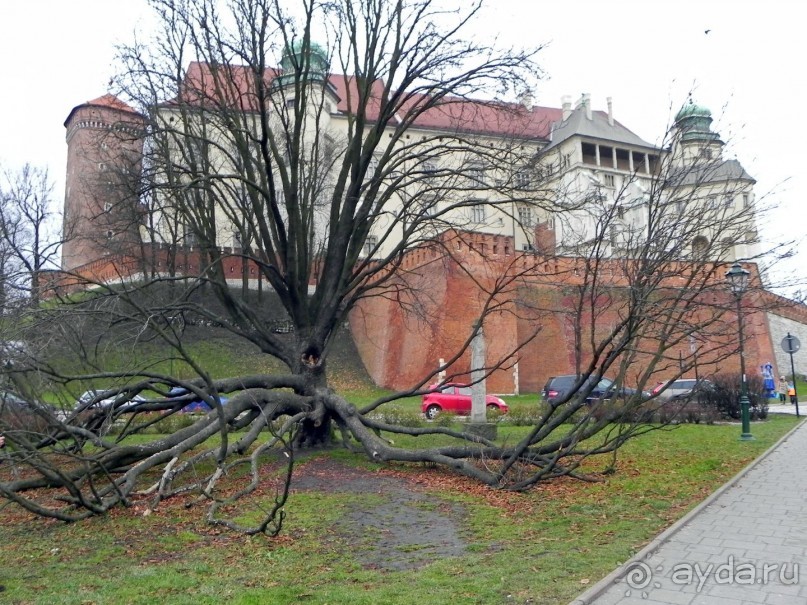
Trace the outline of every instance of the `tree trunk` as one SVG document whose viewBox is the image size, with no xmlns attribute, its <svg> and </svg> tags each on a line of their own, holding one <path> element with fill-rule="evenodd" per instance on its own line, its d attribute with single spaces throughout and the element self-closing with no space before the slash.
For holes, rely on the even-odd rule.
<svg viewBox="0 0 807 605">
<path fill-rule="evenodd" d="M 317 448 L 328 447 L 333 444 L 332 425 L 333 415 L 325 406 L 323 397 L 317 395 L 325 394 L 328 390 L 325 358 L 321 358 L 318 350 L 314 347 L 308 346 L 301 355 L 297 372 L 305 377 L 305 392 L 315 397 L 315 407 L 310 417 L 304 419 L 294 441 L 295 448 Z"/>
</svg>

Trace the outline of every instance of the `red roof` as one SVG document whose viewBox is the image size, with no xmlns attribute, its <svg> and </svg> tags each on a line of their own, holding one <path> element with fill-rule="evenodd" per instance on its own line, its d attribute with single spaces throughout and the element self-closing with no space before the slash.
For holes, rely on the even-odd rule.
<svg viewBox="0 0 807 605">
<path fill-rule="evenodd" d="M 110 94 L 106 94 L 98 98 L 87 102 L 86 105 L 93 106 L 101 106 L 125 112 L 138 113 L 134 109 L 114 95 Z"/>
<path fill-rule="evenodd" d="M 413 124 L 421 128 L 512 136 L 520 138 L 539 138 L 548 140 L 552 123 L 562 119 L 562 110 L 558 108 L 534 107 L 530 111 L 517 103 L 507 103 L 451 97 L 440 99 L 438 104 L 423 111 Z M 214 68 L 206 63 L 192 62 L 186 72 L 180 96 L 186 102 L 197 103 L 207 99 L 219 103 L 223 97 L 229 104 L 246 111 L 255 111 L 258 107 L 258 100 L 255 94 L 250 68 L 232 64 L 223 70 Z M 335 74 L 327 77 L 338 100 L 337 110 L 348 115 L 358 96 L 357 77 Z M 375 80 L 370 88 L 371 99 L 368 104 L 367 118 L 371 120 L 377 120 L 385 84 L 380 80 Z M 405 113 L 428 101 L 430 97 L 420 94 L 412 94 L 400 109 Z M 282 73 L 278 70 L 270 68 L 263 73 L 264 82 L 268 84 Z M 177 104 L 176 98 L 167 104 Z"/>
<path fill-rule="evenodd" d="M 74 107 L 70 112 L 64 123 L 65 128 L 75 112 L 79 109 L 86 107 L 101 107 L 135 115 L 140 117 L 140 113 L 114 95 L 110 94 L 106 94 L 102 96 Z"/>
</svg>

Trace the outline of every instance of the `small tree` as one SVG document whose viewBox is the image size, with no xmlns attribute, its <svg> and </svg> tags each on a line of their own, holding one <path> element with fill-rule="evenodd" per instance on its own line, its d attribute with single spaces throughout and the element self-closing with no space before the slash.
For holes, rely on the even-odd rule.
<svg viewBox="0 0 807 605">
<path fill-rule="evenodd" d="M 59 214 L 53 209 L 52 191 L 53 187 L 46 170 L 26 164 L 19 170 L 8 169 L 2 172 L 0 184 L 0 246 L 2 250 L 5 299 L 24 297 L 35 307 L 39 302 L 41 273 L 48 268 L 55 268 L 61 240 L 54 235 Z"/>
</svg>

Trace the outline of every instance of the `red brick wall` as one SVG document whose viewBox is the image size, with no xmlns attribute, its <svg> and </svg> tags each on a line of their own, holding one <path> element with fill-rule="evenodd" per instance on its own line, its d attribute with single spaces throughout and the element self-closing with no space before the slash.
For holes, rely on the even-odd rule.
<svg viewBox="0 0 807 605">
<path fill-rule="evenodd" d="M 575 271 L 576 259 L 558 259 L 547 262 L 530 254 L 484 259 L 479 248 L 485 237 L 478 233 L 476 242 L 460 251 L 452 249 L 456 262 L 449 260 L 420 265 L 414 261 L 410 269 L 418 275 L 416 286 L 429 293 L 420 310 L 429 321 L 412 317 L 408 308 L 387 299 L 372 298 L 364 300 L 351 316 L 351 326 L 359 351 L 371 376 L 379 385 L 394 389 L 405 389 L 435 370 L 440 356 L 447 360 L 461 348 L 484 307 L 484 292 L 491 289 L 495 280 L 515 267 L 531 271 L 500 297 L 501 309 L 484 320 L 489 364 L 504 361 L 507 368 L 495 372 L 487 382 L 490 392 L 513 393 L 512 361 L 519 361 L 519 391 L 538 393 L 550 376 L 575 372 L 578 352 L 582 368 L 591 360 L 590 339 L 584 338 L 580 352 L 575 350 L 574 284 L 582 280 L 582 270 Z M 645 388 L 678 372 L 679 357 L 685 361 L 692 360 L 695 345 L 699 376 L 739 370 L 737 320 L 732 297 L 720 284 L 689 310 L 693 324 L 700 324 L 711 318 L 711 324 L 701 328 L 693 342 L 686 334 L 670 334 L 664 340 L 668 348 L 655 373 L 644 383 Z M 750 293 L 743 299 L 746 369 L 749 374 L 757 373 L 760 365 L 775 358 L 766 319 L 764 296 Z M 601 271 L 615 286 L 594 305 L 598 335 L 617 323 L 623 315 L 629 292 L 618 270 L 604 262 Z M 658 338 L 651 335 L 635 343 L 626 379 L 636 382 L 658 348 Z M 469 370 L 470 354 L 461 355 L 449 370 L 460 374 Z M 552 275 L 556 283 L 541 283 L 541 269 Z M 798 304 L 790 303 L 794 314 L 807 317 Z M 583 312 L 582 325 L 589 325 L 591 310 Z M 721 280 L 722 269 L 717 268 L 715 280 Z M 674 338 L 681 338 L 679 343 L 669 346 Z M 677 277 L 670 281 L 677 287 Z"/>
<path fill-rule="evenodd" d="M 488 365 L 503 364 L 488 379 L 488 391 L 500 393 L 514 392 L 512 363 L 519 362 L 519 391 L 538 393 L 549 376 L 575 372 L 574 319 L 574 287 L 583 277 L 577 259 L 555 259 L 548 261 L 530 254 L 505 254 L 503 238 L 482 234 L 446 234 L 443 243 L 453 253 L 450 259 L 440 249 L 424 247 L 406 255 L 397 285 L 410 287 L 360 301 L 348 319 L 360 355 L 371 377 L 379 385 L 394 389 L 407 389 L 420 382 L 429 381 L 441 358 L 448 362 L 463 348 L 486 304 L 491 309 L 484 322 Z M 718 288 L 704 296 L 706 304 L 691 310 L 693 322 L 699 323 L 717 308 L 724 314 L 713 325 L 697 334 L 699 375 L 738 371 L 737 320 L 732 296 L 723 288 Z M 766 312 L 775 305 L 777 312 L 807 324 L 807 308 L 764 292 L 747 294 L 743 300 L 746 341 L 746 369 L 753 375 L 763 363 L 775 360 Z M 618 272 L 605 264 L 601 268 L 603 277 L 611 280 L 610 300 L 595 304 L 599 332 L 618 321 L 629 290 Z M 98 281 L 118 281 L 122 275 L 135 275 L 143 265 L 138 258 L 110 257 L 80 267 L 77 272 Z M 686 359 L 692 355 L 689 337 L 667 350 L 665 362 L 645 387 L 676 373 L 679 355 Z M 629 380 L 638 380 L 638 372 L 653 355 L 657 342 L 650 338 L 636 343 L 638 350 L 628 373 Z M 177 274 L 195 274 L 199 267 L 199 250 L 182 248 L 176 252 Z M 470 352 L 460 355 L 447 371 L 461 381 L 470 369 Z M 154 258 L 157 272 L 166 272 L 169 249 L 155 245 L 146 255 Z M 241 259 L 227 256 L 223 262 L 226 277 L 240 279 Z M 49 275 L 64 291 L 82 286 L 67 276 Z M 581 365 L 592 358 L 585 342 L 580 353 Z M 501 294 L 491 300 L 488 293 L 500 288 Z M 584 325 L 591 319 L 589 310 L 581 317 Z M 552 280 L 543 280 L 541 275 L 552 275 Z"/>
</svg>

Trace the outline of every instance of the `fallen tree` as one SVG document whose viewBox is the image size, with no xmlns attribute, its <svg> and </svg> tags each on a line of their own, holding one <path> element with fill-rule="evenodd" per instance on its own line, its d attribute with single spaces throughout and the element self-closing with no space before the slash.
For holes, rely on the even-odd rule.
<svg viewBox="0 0 807 605">
<path fill-rule="evenodd" d="M 534 79 L 536 51 L 496 50 L 462 35 L 479 6 L 447 11 L 437 0 L 304 3 L 296 15 L 274 0 L 232 1 L 221 15 L 219 2 L 153 0 L 162 28 L 154 40 L 122 49 L 121 93 L 140 109 L 144 122 L 142 175 L 114 181 L 128 187 L 142 214 L 141 247 L 174 249 L 171 268 L 156 264 L 136 275 L 122 262 L 120 282 L 95 281 L 76 273 L 89 293 L 65 297 L 32 311 L 19 326 L 34 346 L 5 372 L 15 392 L 30 404 L 16 416 L 3 414 L 0 426 L 11 445 L 10 464 L 1 470 L 0 495 L 35 513 L 72 522 L 148 496 L 154 507 L 162 499 L 191 491 L 210 503 L 209 521 L 252 533 L 280 531 L 296 452 L 303 448 L 342 445 L 378 461 L 426 462 L 442 465 L 494 487 L 518 490 L 562 475 L 589 477 L 579 467 L 589 457 L 614 452 L 632 437 L 654 428 L 632 411 L 652 405 L 641 393 L 655 371 L 676 364 L 683 374 L 698 360 L 669 353 L 695 334 L 705 344 L 700 350 L 715 365 L 734 353 L 730 299 L 722 280 L 729 239 L 746 230 L 754 214 L 698 207 L 697 181 L 710 178 L 701 165 L 682 175 L 671 159 L 660 161 L 654 187 L 643 201 L 652 219 L 648 229 L 622 234 L 619 257 L 609 245 L 618 207 L 598 209 L 593 236 L 579 243 L 576 262 L 539 252 L 485 257 L 471 268 L 457 251 L 473 245 L 472 229 L 492 213 L 530 232 L 532 214 L 548 217 L 591 207 L 592 198 L 557 200 L 562 193 L 541 168 L 542 124 L 522 105 L 497 101 L 495 92 L 515 93 Z M 413 428 L 384 422 L 374 413 L 398 398 L 424 393 L 439 373 L 445 382 L 465 379 L 471 368 L 486 376 L 509 363 L 539 334 L 544 315 L 567 312 L 576 343 L 578 384 L 566 397 L 545 408 L 519 442 L 504 444 L 469 430 L 431 425 Z M 329 387 L 328 360 L 336 331 L 367 298 L 393 300 L 413 323 L 430 321 L 428 275 L 439 265 L 464 274 L 475 289 L 467 293 L 478 316 L 458 337 L 451 355 L 407 388 L 359 408 Z M 190 324 L 216 325 L 285 366 L 284 372 L 224 378 L 215 375 L 187 348 L 185 329 Z M 483 368 L 467 367 L 468 350 L 478 331 L 499 314 L 510 314 L 534 327 L 503 356 L 486 360 Z M 277 460 L 284 464 L 280 489 L 257 523 L 238 523 L 221 510 L 255 490 L 265 473 L 277 474 Z M 632 380 L 640 391 L 619 404 L 586 401 L 597 379 L 608 372 L 620 386 Z M 152 440 L 139 437 L 150 427 L 177 418 L 191 401 L 204 401 L 209 412 Z M 34 405 L 43 391 L 63 396 L 100 383 L 104 387 L 77 407 Z M 450 444 L 413 450 L 394 445 L 396 435 L 443 435 Z M 121 358 L 109 335 L 134 352 L 158 342 L 172 353 L 159 361 L 137 354 Z M 710 261 L 692 255 L 691 243 L 706 221 L 714 243 Z M 235 493 L 219 491 L 221 478 L 244 467 L 244 486 Z M 553 303 L 517 294 L 538 283 L 559 293 Z M 251 279 L 266 285 L 267 295 L 257 299 L 246 291 Z M 242 289 L 233 288 L 232 259 L 240 262 Z M 170 371 L 175 362 L 193 371 L 189 379 Z M 313 31 L 321 31 L 329 46 L 315 45 Z M 627 184 L 618 196 L 626 201 L 634 194 Z"/>
</svg>

